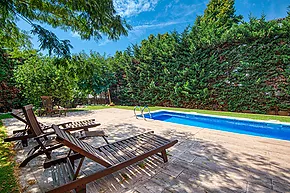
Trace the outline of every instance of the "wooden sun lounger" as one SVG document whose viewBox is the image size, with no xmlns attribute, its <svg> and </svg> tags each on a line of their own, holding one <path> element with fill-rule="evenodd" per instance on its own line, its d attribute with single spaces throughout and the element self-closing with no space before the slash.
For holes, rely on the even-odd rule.
<svg viewBox="0 0 290 193">
<path fill-rule="evenodd" d="M 25 123 L 25 128 L 20 130 L 14 130 L 13 132 L 13 136 L 9 137 L 4 139 L 4 142 L 8 142 L 21 140 L 22 145 L 23 147 L 27 147 L 28 145 L 28 139 L 30 139 L 37 136 L 31 131 L 31 130 L 25 118 L 23 111 L 20 109 L 15 109 L 10 114 L 17 119 L 22 122 Z M 39 122 L 38 122 L 40 126 L 43 131 L 50 129 L 51 129 L 51 126 L 48 126 Z M 73 122 L 69 122 L 65 123 L 57 124 L 60 126 L 64 126 L 64 127 L 72 123 Z M 86 121 L 87 123 L 87 120 Z"/>
<path fill-rule="evenodd" d="M 50 158 L 51 160 L 51 151 L 59 148 L 63 146 L 62 144 L 58 143 L 53 139 L 48 139 L 48 136 L 55 135 L 55 132 L 47 132 L 45 133 L 41 128 L 36 118 L 32 108 L 32 105 L 28 105 L 23 107 L 23 111 L 28 125 L 31 129 L 35 136 L 34 138 L 37 142 L 39 144 L 30 149 L 26 158 L 20 165 L 20 167 L 22 167 L 26 166 L 28 162 L 40 155 L 45 154 L 49 160 Z M 88 137 L 103 137 L 107 144 L 108 142 L 104 131 L 88 131 L 88 128 L 93 125 L 96 125 L 91 123 L 91 121 L 86 121 L 88 122 L 74 122 L 74 124 L 70 123 L 61 124 L 62 130 L 69 132 L 78 130 L 82 130 L 81 131 L 73 133 L 74 135 L 80 139 L 82 139 Z M 65 125 L 68 124 L 68 126 Z"/>
<path fill-rule="evenodd" d="M 52 116 L 55 115 L 61 116 L 62 114 L 66 116 L 66 113 L 67 109 L 65 108 L 54 108 L 54 106 L 52 96 L 41 96 L 42 102 L 44 109 L 44 110 L 42 113 L 40 109 L 39 112 L 40 116 L 44 114 Z"/>
<path fill-rule="evenodd" d="M 133 164 L 155 154 L 159 155 L 163 159 L 164 163 L 168 161 L 166 150 L 177 143 L 177 140 L 171 141 L 155 134 L 153 132 L 149 132 L 126 139 L 96 148 L 83 141 L 76 138 L 70 134 L 62 130 L 57 126 L 53 125 L 53 128 L 57 136 L 56 140 L 71 149 L 75 154 L 71 156 L 69 155 L 65 158 L 51 161 L 44 164 L 45 168 L 51 168 L 53 183 L 57 187 L 47 192 L 52 193 L 61 193 L 73 190 L 77 192 L 86 192 L 86 184 L 101 178 Z M 88 176 L 78 178 L 84 158 L 90 159 L 105 167 L 106 168 Z M 74 160 L 78 158 L 80 161 L 76 169 L 74 166 Z"/>
<path fill-rule="evenodd" d="M 28 145 L 28 139 L 30 139 L 36 137 L 35 133 L 31 130 L 26 120 L 23 110 L 19 109 L 12 111 L 11 115 L 22 122 L 25 123 L 25 128 L 21 130 L 17 130 L 13 131 L 13 136 L 4 139 L 4 142 L 18 141 L 19 139 L 21 142 L 23 147 L 27 147 Z M 73 122 L 69 122 L 57 124 L 57 125 L 63 127 L 61 128 L 68 129 L 68 127 L 71 131 L 76 130 L 85 129 L 83 130 L 88 131 L 88 128 L 91 128 L 96 127 L 102 125 L 99 123 L 95 122 L 95 119 L 91 119 L 89 120 L 85 120 Z M 40 126 L 41 130 L 45 131 L 49 129 L 52 129 L 51 126 L 46 125 L 42 123 L 38 122 L 39 126 Z"/>
</svg>

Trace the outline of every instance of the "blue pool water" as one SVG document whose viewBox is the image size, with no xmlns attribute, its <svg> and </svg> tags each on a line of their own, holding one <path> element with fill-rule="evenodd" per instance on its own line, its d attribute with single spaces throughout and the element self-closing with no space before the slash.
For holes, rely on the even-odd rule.
<svg viewBox="0 0 290 193">
<path fill-rule="evenodd" d="M 290 140 L 290 125 L 274 123 L 259 122 L 247 120 L 240 120 L 228 118 L 214 117 L 196 114 L 191 114 L 175 112 L 165 111 L 160 111 L 151 113 L 152 119 L 157 120 L 174 123 L 205 128 L 231 132 L 250 135 L 259 136 L 278 139 L 286 140 Z M 144 114 L 145 118 L 150 118 L 150 115 L 148 113 Z"/>
</svg>

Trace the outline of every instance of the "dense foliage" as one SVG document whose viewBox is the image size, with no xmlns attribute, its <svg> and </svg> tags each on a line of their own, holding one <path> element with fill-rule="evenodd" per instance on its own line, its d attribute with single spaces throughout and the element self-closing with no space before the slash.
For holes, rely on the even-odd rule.
<svg viewBox="0 0 290 193">
<path fill-rule="evenodd" d="M 4 50 L 0 49 L 0 112 L 5 112 L 10 110 L 10 108 L 16 107 L 20 105 L 20 102 L 21 98 L 19 94 L 19 90 L 16 87 L 16 82 L 13 77 L 13 71 L 17 65 L 21 63 L 21 59 L 11 59 L 10 57 Z"/>
<path fill-rule="evenodd" d="M 16 67 L 7 68 L 1 73 L 8 74 L 11 82 L 20 90 L 20 94 L 30 103 L 39 105 L 41 95 L 50 95 L 59 100 L 62 104 L 71 103 L 73 99 L 85 97 L 89 94 L 96 95 L 109 89 L 114 103 L 125 105 L 155 105 L 230 111 L 247 111 L 265 113 L 269 111 L 290 110 L 290 12 L 286 18 L 279 20 L 266 21 L 264 15 L 259 18 L 250 17 L 249 22 L 243 22 L 241 15 L 235 15 L 234 0 L 211 0 L 203 16 L 198 16 L 193 26 L 189 26 L 181 33 L 176 32 L 152 35 L 138 44 L 130 46 L 124 51 L 118 51 L 112 58 L 93 52 L 89 54 L 83 53 L 76 54 L 71 57 L 49 57 L 38 54 L 34 51 L 24 51 L 20 48 L 23 43 L 12 45 L 19 50 L 12 53 L 14 58 L 20 56 L 25 59 L 22 65 L 18 65 L 12 78 L 11 71 Z M 20 34 L 19 38 L 25 43 L 28 37 Z M 6 59 L 2 66 L 8 66 Z M 66 19 L 61 17 L 59 23 Z M 84 38 L 88 37 L 84 34 Z"/>
<path fill-rule="evenodd" d="M 139 45 L 132 46 L 122 53 L 116 53 L 115 59 L 122 75 L 117 77 L 117 84 L 112 89 L 122 87 L 122 92 L 113 92 L 122 104 L 133 104 L 170 106 L 205 109 L 236 111 L 247 111 L 263 113 L 272 110 L 290 110 L 290 34 L 290 23 L 289 16 L 283 20 L 266 21 L 264 16 L 258 19 L 251 17 L 249 22 L 236 23 L 241 20 L 240 16 L 234 16 L 233 12 L 229 10 L 229 17 L 220 17 L 224 19 L 215 19 L 220 11 L 208 11 L 212 8 L 223 9 L 219 7 L 213 7 L 209 6 L 204 16 L 198 17 L 195 26 L 185 29 L 183 33 L 178 33 L 151 35 Z M 209 5 L 220 2 L 212 0 Z M 208 26 L 202 27 L 204 22 Z M 223 1 L 225 4 L 232 1 Z"/>
<path fill-rule="evenodd" d="M 62 59 L 49 57 L 36 54 L 26 59 L 23 65 L 19 65 L 15 71 L 14 76 L 18 86 L 21 91 L 21 95 L 27 99 L 27 102 L 37 106 L 41 103 L 40 97 L 49 95 L 56 99 L 60 105 L 67 105 L 72 102 L 74 98 L 80 98 L 87 97 L 89 93 L 95 95 L 107 90 L 114 81 L 114 75 L 109 68 L 106 62 L 105 56 L 102 56 L 97 53 L 92 53 L 89 55 L 83 53 L 72 56 L 72 59 Z"/>
<path fill-rule="evenodd" d="M 69 30 L 79 34 L 82 39 L 93 39 L 97 40 L 103 37 L 101 35 L 107 35 L 109 39 L 117 40 L 122 35 L 127 35 L 127 30 L 131 28 L 115 11 L 112 0 L 85 0 L 87 1 L 79 0 L 70 1 L 56 0 L 52 1 L 48 0 L 41 0 L 37 1 L 33 0 L 22 1 L 14 0 L 0 0 L 0 25 L 2 33 L 13 42 L 15 42 L 14 36 L 11 37 L 6 35 L 12 31 L 14 35 L 25 36 L 16 26 L 16 20 L 21 19 L 30 24 L 32 28 L 31 33 L 38 36 L 40 43 L 40 49 L 48 49 L 49 53 L 59 56 L 69 56 L 71 47 L 69 40 L 61 40 L 52 32 L 44 28 L 35 22 L 42 23 L 48 24 L 55 28 L 59 27 L 66 31 Z"/>
</svg>

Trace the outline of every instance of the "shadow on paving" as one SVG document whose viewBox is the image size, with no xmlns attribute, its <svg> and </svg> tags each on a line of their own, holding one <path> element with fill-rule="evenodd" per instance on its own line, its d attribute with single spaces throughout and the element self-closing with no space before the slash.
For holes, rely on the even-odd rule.
<svg viewBox="0 0 290 193">
<path fill-rule="evenodd" d="M 178 139 L 180 142 L 168 150 L 169 162 L 164 164 L 162 160 L 157 156 L 153 156 L 119 171 L 91 183 L 87 185 L 87 192 L 125 192 L 129 190 L 134 190 L 132 192 L 177 192 L 290 192 L 290 168 L 279 163 L 272 162 L 268 156 L 255 153 L 231 150 L 220 144 L 199 139 L 189 132 L 183 132 L 173 129 L 169 129 L 161 131 L 161 135 L 169 139 Z M 149 129 L 137 127 L 133 124 L 110 124 L 103 127 L 109 135 L 109 141 L 112 142 L 123 139 L 149 131 Z M 36 178 L 41 189 L 45 191 L 52 188 L 49 170 L 45 170 L 44 174 L 41 165 L 45 158 L 43 156 L 40 160 L 30 164 L 28 170 L 33 173 Z M 86 159 L 82 168 L 82 175 L 89 175 L 104 168 L 91 160 Z M 91 138 L 85 141 L 96 147 L 104 144 L 101 138 Z M 66 151 L 60 153 L 54 152 L 54 154 L 64 154 Z"/>
</svg>

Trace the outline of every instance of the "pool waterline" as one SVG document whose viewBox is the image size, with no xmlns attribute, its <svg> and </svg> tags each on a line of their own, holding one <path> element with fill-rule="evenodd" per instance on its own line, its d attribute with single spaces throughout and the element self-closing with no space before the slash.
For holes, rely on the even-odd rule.
<svg viewBox="0 0 290 193">
<path fill-rule="evenodd" d="M 269 121 L 253 120 L 241 118 L 236 118 L 220 116 L 209 115 L 201 114 L 193 112 L 193 113 L 173 111 L 163 110 L 159 110 L 157 111 L 151 112 L 152 117 L 151 119 L 185 125 L 217 130 L 230 132 L 249 135 L 256 136 L 278 139 L 290 141 L 290 124 L 286 123 L 282 123 L 275 121 Z M 150 114 L 146 113 L 144 115 L 146 119 L 150 119 Z"/>
</svg>

